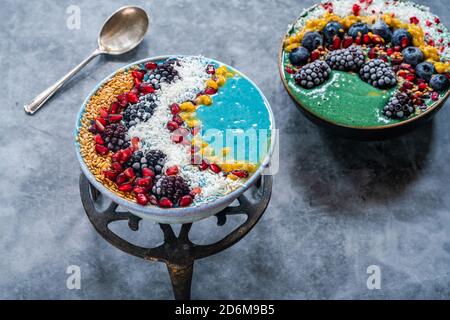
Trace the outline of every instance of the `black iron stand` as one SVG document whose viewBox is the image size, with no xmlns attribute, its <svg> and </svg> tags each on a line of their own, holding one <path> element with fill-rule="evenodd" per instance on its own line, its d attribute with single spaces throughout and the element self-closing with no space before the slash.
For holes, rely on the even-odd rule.
<svg viewBox="0 0 450 320">
<path fill-rule="evenodd" d="M 164 239 L 164 244 L 154 248 L 146 248 L 135 245 L 121 238 L 109 229 L 110 223 L 118 221 L 128 221 L 129 228 L 134 231 L 138 231 L 140 218 L 128 212 L 117 212 L 118 205 L 112 202 L 106 210 L 99 211 L 95 205 L 99 197 L 99 192 L 93 187 L 85 176 L 81 173 L 80 180 L 80 187 L 81 199 L 88 218 L 96 230 L 104 239 L 117 248 L 127 253 L 146 260 L 164 262 L 167 266 L 172 284 L 175 300 L 190 300 L 194 261 L 205 258 L 218 253 L 232 246 L 245 237 L 261 218 L 267 207 L 270 200 L 272 189 L 272 176 L 263 176 L 254 187 L 238 198 L 239 205 L 229 207 L 216 215 L 218 226 L 226 225 L 227 215 L 247 215 L 246 221 L 218 242 L 207 245 L 199 245 L 190 241 L 189 234 L 193 223 L 182 225 L 180 233 L 177 237 L 169 224 L 160 224 Z"/>
</svg>

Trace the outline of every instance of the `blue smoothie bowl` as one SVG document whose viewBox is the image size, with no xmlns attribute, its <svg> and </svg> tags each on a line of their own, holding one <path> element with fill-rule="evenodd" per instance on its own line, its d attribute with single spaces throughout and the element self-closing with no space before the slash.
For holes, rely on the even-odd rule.
<svg viewBox="0 0 450 320">
<path fill-rule="evenodd" d="M 134 62 L 114 72 L 99 83 L 87 97 L 81 107 L 78 113 L 74 133 L 74 141 L 77 158 L 82 171 L 92 185 L 104 196 L 113 202 L 137 216 L 144 219 L 149 219 L 157 223 L 170 224 L 181 224 L 190 223 L 213 216 L 226 208 L 236 200 L 241 195 L 257 182 L 261 176 L 268 167 L 275 148 L 276 134 L 274 117 L 270 105 L 259 88 L 247 77 L 232 67 L 218 61 L 212 59 L 204 58 L 212 64 L 225 66 L 230 70 L 249 83 L 255 90 L 258 99 L 262 99 L 266 108 L 270 123 L 270 130 L 271 136 L 268 151 L 256 172 L 239 188 L 227 194 L 209 202 L 194 204 L 190 207 L 165 209 L 154 206 L 143 206 L 119 196 L 111 191 L 95 178 L 93 174 L 89 169 L 80 153 L 80 146 L 77 139 L 81 125 L 81 121 L 87 105 L 94 94 L 106 83 L 110 80 L 118 73 L 134 66 L 151 62 L 159 62 L 167 59 L 189 57 L 181 55 L 169 55 L 149 58 Z"/>
</svg>

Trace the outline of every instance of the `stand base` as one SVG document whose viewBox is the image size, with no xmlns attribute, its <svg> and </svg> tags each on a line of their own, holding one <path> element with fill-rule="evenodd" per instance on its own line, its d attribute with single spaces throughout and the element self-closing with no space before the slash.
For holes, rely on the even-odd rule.
<svg viewBox="0 0 450 320">
<path fill-rule="evenodd" d="M 80 179 L 80 193 L 83 206 L 90 221 L 98 233 L 108 242 L 120 250 L 137 257 L 147 260 L 164 262 L 167 266 L 171 280 L 175 299 L 180 300 L 189 300 L 191 296 L 191 288 L 194 264 L 195 260 L 205 258 L 227 249 L 235 244 L 247 235 L 263 215 L 269 203 L 272 191 L 272 176 L 264 176 L 248 191 L 238 198 L 239 206 L 229 207 L 216 215 L 218 226 L 226 225 L 227 215 L 247 215 L 246 221 L 218 242 L 207 245 L 198 245 L 190 241 L 189 236 L 192 224 L 186 224 L 182 225 L 178 238 L 170 225 L 160 224 L 164 239 L 164 243 L 158 247 L 146 248 L 135 245 L 120 237 L 108 228 L 111 223 L 119 221 L 127 221 L 130 229 L 138 232 L 141 219 L 128 212 L 117 212 L 117 203 L 111 203 L 107 209 L 100 211 L 95 206 L 99 199 L 99 193 L 82 173 Z"/>
</svg>

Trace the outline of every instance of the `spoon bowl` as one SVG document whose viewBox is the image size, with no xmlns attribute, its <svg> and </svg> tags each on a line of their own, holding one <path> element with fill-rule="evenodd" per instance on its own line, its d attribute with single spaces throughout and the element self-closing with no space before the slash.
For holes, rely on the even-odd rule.
<svg viewBox="0 0 450 320">
<path fill-rule="evenodd" d="M 98 38 L 98 48 L 92 54 L 53 85 L 46 89 L 36 97 L 28 104 L 23 107 L 27 114 L 32 115 L 40 109 L 57 91 L 91 61 L 96 57 L 103 54 L 114 55 L 120 55 L 132 50 L 142 42 L 148 30 L 149 24 L 149 19 L 147 13 L 141 8 L 133 6 L 127 6 L 121 8 L 115 12 L 107 19 L 102 28 Z"/>
<path fill-rule="evenodd" d="M 144 10 L 138 7 L 123 7 L 118 10 L 109 17 L 105 23 L 99 35 L 98 42 L 99 48 L 103 53 L 113 55 L 119 55 L 127 52 L 138 46 L 143 40 L 148 30 L 149 24 L 149 20 L 148 16 Z"/>
</svg>

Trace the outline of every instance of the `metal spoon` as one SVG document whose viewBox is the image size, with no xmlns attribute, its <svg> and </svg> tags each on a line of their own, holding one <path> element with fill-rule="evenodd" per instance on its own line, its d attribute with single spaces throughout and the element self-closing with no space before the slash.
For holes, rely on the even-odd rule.
<svg viewBox="0 0 450 320">
<path fill-rule="evenodd" d="M 40 94 L 29 104 L 24 106 L 25 112 L 31 115 L 38 110 L 67 82 L 94 58 L 102 54 L 115 55 L 121 55 L 137 47 L 143 40 L 149 26 L 149 20 L 146 12 L 141 8 L 132 6 L 128 6 L 119 9 L 108 18 L 104 24 L 98 38 L 98 48 L 87 58 L 65 76 L 52 86 L 47 89 Z"/>
</svg>

